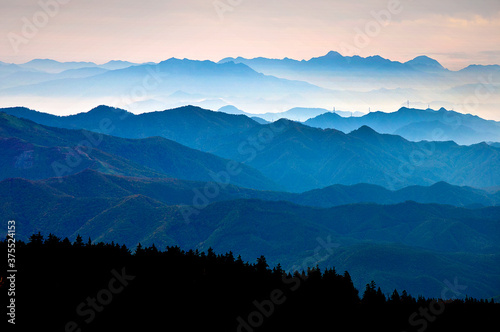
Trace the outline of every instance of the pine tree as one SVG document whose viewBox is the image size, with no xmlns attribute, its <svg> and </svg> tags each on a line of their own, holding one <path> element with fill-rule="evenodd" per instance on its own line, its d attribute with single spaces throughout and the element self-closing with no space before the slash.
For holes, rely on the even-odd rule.
<svg viewBox="0 0 500 332">
<path fill-rule="evenodd" d="M 141 243 L 138 243 L 138 244 L 135 251 L 135 255 L 138 256 L 143 255 L 145 251 L 144 250 L 142 247 Z"/>
<path fill-rule="evenodd" d="M 382 291 L 380 287 L 378 287 L 376 294 L 376 302 L 379 303 L 384 303 L 386 302 L 386 298 Z"/>
<path fill-rule="evenodd" d="M 401 301 L 400 295 L 399 294 L 397 290 L 395 288 L 390 298 L 391 301 L 397 304 Z"/>
<path fill-rule="evenodd" d="M 38 234 L 34 234 L 30 236 L 29 241 L 29 245 L 35 247 L 40 247 L 43 245 L 44 241 L 44 237 L 39 231 Z"/>
<path fill-rule="evenodd" d="M 371 304 L 376 302 L 377 296 L 376 284 L 375 281 L 372 280 L 369 284 L 366 284 L 364 293 L 363 294 L 362 302 L 366 304 Z"/>
<path fill-rule="evenodd" d="M 73 244 L 74 247 L 81 248 L 84 246 L 82 237 L 78 234 L 74 243 Z"/>
<path fill-rule="evenodd" d="M 261 273 L 265 273 L 267 270 L 267 269 L 269 266 L 266 261 L 265 257 L 262 255 L 258 258 L 257 259 L 257 264 L 255 265 L 257 272 Z"/>
</svg>

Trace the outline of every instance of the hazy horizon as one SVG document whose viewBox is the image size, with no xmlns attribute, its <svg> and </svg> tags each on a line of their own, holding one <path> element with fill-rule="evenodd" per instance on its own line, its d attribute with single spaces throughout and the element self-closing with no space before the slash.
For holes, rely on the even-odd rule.
<svg viewBox="0 0 500 332">
<path fill-rule="evenodd" d="M 319 57 L 324 56 L 330 52 L 336 52 L 345 57 L 353 57 L 358 56 L 364 58 L 380 56 L 386 59 L 403 63 L 407 62 L 421 56 L 426 56 L 439 62 L 445 68 L 451 71 L 459 71 L 472 65 L 480 65 L 484 66 L 493 65 L 500 65 L 500 63 L 487 63 L 481 64 L 473 62 L 469 63 L 464 63 L 464 67 L 459 67 L 455 69 L 451 69 L 447 67 L 436 58 L 427 54 L 416 54 L 405 60 L 398 60 L 384 57 L 379 54 L 372 54 L 364 56 L 358 55 L 360 54 L 347 55 L 337 50 L 329 50 L 329 51 L 306 58 L 295 58 L 288 56 L 277 58 L 279 57 L 272 58 L 274 57 L 257 56 L 248 58 L 240 55 L 230 55 L 219 58 L 212 59 L 204 58 L 185 58 L 170 56 L 158 61 L 148 60 L 139 62 L 135 62 L 129 59 L 111 58 L 107 60 L 97 62 L 83 59 L 68 59 L 64 60 L 55 58 L 34 58 L 24 61 L 11 62 L 0 60 L 2 62 L 10 64 L 22 65 L 37 60 L 51 60 L 63 63 L 69 62 L 82 63 L 93 63 L 99 66 L 116 61 L 130 62 L 136 64 L 154 63 L 156 64 L 171 59 L 177 59 L 184 60 L 184 59 L 196 61 L 211 61 L 216 63 L 224 59 L 231 58 L 243 58 L 248 59 L 265 58 L 279 60 L 288 59 L 300 61 L 307 61 Z"/>
<path fill-rule="evenodd" d="M 104 63 L 112 59 L 125 59 L 132 62 L 160 61 L 172 57 L 181 58 L 218 60 L 229 56 L 307 59 L 335 50 L 344 55 L 359 55 L 364 57 L 375 54 L 403 63 L 423 53 L 437 60 L 450 71 L 464 68 L 468 64 L 500 64 L 500 2 L 492 0 L 478 2 L 445 0 L 440 2 L 403 0 L 376 0 L 360 2 L 336 2 L 317 0 L 306 2 L 277 0 L 271 1 L 179 0 L 164 2 L 149 0 L 137 3 L 128 0 L 101 2 L 92 1 L 50 0 L 38 2 L 23 0 L 3 3 L 0 49 L 0 62 L 23 63 L 33 59 L 48 58 L 60 61 L 86 61 Z"/>
<path fill-rule="evenodd" d="M 50 69 L 48 75 L 13 73 L 6 68 L 0 82 L 0 107 L 19 105 L 59 115 L 73 114 L 86 111 L 100 104 L 124 108 L 135 113 L 170 108 L 190 104 L 216 110 L 225 105 L 232 105 L 249 113 L 282 112 L 294 107 L 324 108 L 367 113 L 370 109 L 392 112 L 410 101 L 417 108 L 451 109 L 499 121 L 498 71 L 493 68 L 475 68 L 458 73 L 454 73 L 471 65 L 500 65 L 500 2 L 496 0 L 473 2 L 465 0 L 422 1 L 404 0 L 337 1 L 261 0 L 172 0 L 167 2 L 118 0 L 105 1 L 46 0 L 36 1 L 6 1 L 2 6 L 0 33 L 0 62 L 23 64 L 35 59 L 49 59 L 61 62 L 89 62 L 104 64 L 114 60 L 140 64 L 150 62 L 156 63 L 173 58 L 216 62 L 228 57 L 308 60 L 335 51 L 346 57 L 357 55 L 364 58 L 377 55 L 383 58 L 404 63 L 422 55 L 434 59 L 451 72 L 434 73 L 435 63 L 417 64 L 415 76 L 411 70 L 399 75 L 397 70 L 377 71 L 379 64 L 374 61 L 371 71 L 363 69 L 340 75 L 322 68 L 291 68 L 254 64 L 246 65 L 267 77 L 226 76 L 224 70 L 214 69 L 211 78 L 202 82 L 202 77 L 186 68 L 176 81 L 184 84 L 179 88 L 175 81 L 164 80 L 151 89 L 141 89 L 143 77 L 129 71 L 120 79 L 118 73 L 89 72 L 67 73 L 58 77 Z M 175 71 L 166 74 L 177 75 Z"/>
</svg>

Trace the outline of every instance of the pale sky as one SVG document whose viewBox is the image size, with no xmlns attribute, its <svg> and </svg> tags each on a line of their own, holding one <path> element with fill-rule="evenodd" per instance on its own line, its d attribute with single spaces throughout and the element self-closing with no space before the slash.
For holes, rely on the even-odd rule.
<svg viewBox="0 0 500 332">
<path fill-rule="evenodd" d="M 332 49 L 344 55 L 379 55 L 392 60 L 405 61 L 424 54 L 436 59 L 449 69 L 458 70 L 470 64 L 500 64 L 500 0 L 341 0 L 134 0 L 0 0 L 0 62 L 22 63 L 37 58 L 49 58 L 61 61 L 90 61 L 101 63 L 116 59 L 135 62 L 160 61 L 173 57 L 181 58 L 218 60 L 230 56 L 307 59 L 325 54 Z M 381 13 L 378 22 L 372 13 Z M 49 4 L 44 10 L 40 4 Z"/>
</svg>

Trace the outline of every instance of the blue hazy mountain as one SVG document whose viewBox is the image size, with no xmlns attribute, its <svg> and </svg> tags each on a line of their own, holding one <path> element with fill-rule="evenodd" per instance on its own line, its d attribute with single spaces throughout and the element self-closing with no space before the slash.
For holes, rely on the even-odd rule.
<svg viewBox="0 0 500 332">
<path fill-rule="evenodd" d="M 500 78 L 500 65 L 472 65 L 457 71 L 447 70 L 436 60 L 424 55 L 415 58 L 405 62 L 394 61 L 377 56 L 362 57 L 358 56 L 343 56 L 337 52 L 331 51 L 326 55 L 305 60 L 256 58 L 248 59 L 240 57 L 221 59 L 221 63 L 231 61 L 245 64 L 261 73 L 289 79 L 305 81 L 332 90 L 330 101 L 320 107 L 330 109 L 334 107 L 350 111 L 361 111 L 366 112 L 369 108 L 387 110 L 402 106 L 408 100 L 420 105 L 432 104 L 435 108 L 446 107 L 468 112 L 472 109 L 479 110 L 496 118 L 496 111 L 500 105 L 500 95 L 493 93 L 496 89 L 495 84 Z M 470 99 L 477 95 L 475 91 L 480 91 L 482 97 L 469 104 Z M 461 91 L 456 87 L 469 86 L 468 91 Z"/>
<path fill-rule="evenodd" d="M 32 69 L 27 69 L 15 64 L 11 64 L 2 62 L 0 62 L 0 77 L 5 77 L 5 76 L 13 73 L 24 72 L 26 71 L 31 72 L 36 71 Z"/>
<path fill-rule="evenodd" d="M 243 115 L 234 115 L 211 111 L 192 106 L 158 112 L 133 115 L 122 110 L 101 106 L 87 113 L 64 117 L 45 115 L 25 109 L 4 109 L 8 113 L 52 126 L 75 129 L 98 130 L 101 119 L 109 119 L 114 125 L 113 135 L 128 138 L 141 138 L 161 136 L 192 148 L 211 153 L 224 158 L 239 161 L 256 169 L 288 191 L 300 192 L 337 184 L 351 185 L 359 183 L 375 184 L 396 190 L 411 185 L 429 185 L 442 181 L 457 185 L 482 188 L 500 185 L 500 172 L 493 171 L 500 166 L 500 155 L 497 148 L 483 143 L 464 147 L 452 142 L 412 142 L 395 135 L 380 134 L 366 125 L 347 134 L 335 129 L 320 129 L 283 119 L 271 124 L 262 125 Z M 421 158 L 417 163 L 412 161 L 416 152 Z M 379 123 L 388 125 L 382 118 Z M 360 118 L 341 118 L 347 120 Z"/>
<path fill-rule="evenodd" d="M 329 110 L 322 108 L 314 108 L 296 107 L 284 112 L 277 112 L 257 114 L 248 113 L 241 110 L 232 105 L 228 105 L 218 109 L 219 112 L 223 112 L 229 114 L 242 114 L 252 118 L 252 117 L 256 117 L 272 122 L 278 120 L 282 118 L 290 120 L 295 121 L 303 122 L 309 119 L 320 115 L 329 112 Z M 344 117 L 357 116 L 361 116 L 365 113 L 358 112 L 334 111 L 339 115 Z"/>
<path fill-rule="evenodd" d="M 455 74 L 457 75 L 468 72 L 488 72 L 492 70 L 498 70 L 499 65 L 492 65 L 488 66 L 480 65 L 471 65 L 459 71 L 451 71 L 445 68 L 436 60 L 424 55 L 418 56 L 406 62 L 393 61 L 377 55 L 373 56 L 363 57 L 357 55 L 351 56 L 342 56 L 339 52 L 331 51 L 325 55 L 312 58 L 308 60 L 295 60 L 287 58 L 281 59 L 272 59 L 260 57 L 250 59 L 241 57 L 234 58 L 230 57 L 220 60 L 219 63 L 232 62 L 245 64 L 260 72 L 267 73 L 282 77 L 286 77 L 288 75 L 282 75 L 288 71 L 306 75 L 310 72 L 328 71 L 340 73 L 345 72 L 351 72 L 353 73 L 364 72 L 368 78 L 372 73 L 377 72 L 395 73 L 398 74 L 405 73 L 412 76 L 417 73 L 424 74 Z"/>
<path fill-rule="evenodd" d="M 71 81 L 65 80 L 60 80 L 30 87 L 33 94 L 45 92 L 52 94 L 64 96 L 79 96 L 83 93 L 93 96 L 104 96 L 123 92 L 135 86 L 141 87 L 144 79 L 150 75 L 151 84 L 156 86 L 153 92 L 159 92 L 171 94 L 180 90 L 192 94 L 210 95 L 215 92 L 219 94 L 258 93 L 265 95 L 291 93 L 302 91 L 306 93 L 311 90 L 321 92 L 321 89 L 302 82 L 294 82 L 263 75 L 242 64 L 227 63 L 221 65 L 208 61 L 200 61 L 169 59 L 158 64 L 133 66 L 123 69 L 110 71 L 90 78 L 76 79 Z M 3 91 L 9 94 L 23 93 L 22 89 L 8 89 Z"/>
<path fill-rule="evenodd" d="M 249 188 L 268 189 L 278 189 L 273 181 L 265 177 L 259 172 L 246 165 L 238 164 L 210 154 L 189 148 L 165 138 L 153 137 L 135 140 L 125 139 L 107 135 L 99 135 L 81 130 L 70 130 L 40 125 L 28 120 L 17 118 L 0 112 L 0 148 L 2 152 L 0 163 L 2 167 L 0 174 L 1 179 L 16 177 L 39 179 L 74 174 L 86 169 L 93 169 L 105 173 L 141 177 L 169 177 L 189 180 L 227 182 Z M 239 172 L 218 181 L 220 172 L 228 172 L 228 165 L 233 165 Z"/>
<path fill-rule="evenodd" d="M 411 62 L 408 67 L 399 62 L 386 59 L 379 56 L 362 57 L 358 56 L 343 56 L 339 53 L 331 50 L 328 54 L 318 57 L 314 57 L 309 60 L 295 60 L 287 58 L 281 59 L 271 59 L 259 57 L 259 58 L 248 59 L 240 57 L 234 58 L 226 58 L 218 61 L 222 63 L 230 61 L 241 63 L 246 63 L 250 66 L 254 67 L 258 70 L 261 70 L 265 67 L 280 66 L 288 68 L 296 68 L 303 67 L 342 70 L 349 70 L 344 66 L 348 66 L 352 68 L 371 68 L 376 67 L 381 68 L 407 70 L 411 68 Z"/>
<path fill-rule="evenodd" d="M 0 89 L 5 88 L 9 88 L 28 85 L 57 80 L 66 79 L 72 79 L 89 77 L 101 74 L 107 71 L 106 69 L 98 67 L 84 67 L 86 68 L 69 69 L 56 73 L 51 73 L 39 71 L 29 70 L 16 71 L 5 75 L 0 82 Z"/>
<path fill-rule="evenodd" d="M 404 63 L 406 65 L 414 69 L 419 70 L 425 72 L 439 72 L 447 70 L 436 60 L 426 56 L 419 56 L 417 57 Z"/>
<path fill-rule="evenodd" d="M 405 79 L 416 80 L 440 77 L 435 75 L 450 74 L 439 62 L 426 56 L 420 56 L 404 63 L 387 59 L 377 55 L 368 57 L 352 56 L 342 56 L 339 52 L 331 51 L 327 54 L 319 57 L 314 57 L 308 60 L 277 59 L 259 58 L 248 59 L 240 57 L 222 59 L 219 63 L 233 62 L 246 64 L 257 71 L 275 76 L 308 81 L 323 87 L 328 81 L 340 83 L 336 78 L 341 78 L 347 75 L 353 75 L 352 82 L 344 82 L 348 84 L 359 83 L 359 79 L 364 79 L 371 82 L 377 77 L 383 82 L 389 79 L 401 82 Z M 328 88 L 335 88 L 334 84 L 328 84 Z M 407 87 L 408 83 L 399 87 Z M 365 83 L 359 87 L 366 87 Z"/>
<path fill-rule="evenodd" d="M 126 61 L 118 60 L 112 60 L 100 65 L 98 65 L 98 67 L 109 70 L 115 70 L 127 68 L 133 66 L 139 65 L 138 63 L 134 63 Z"/>
<path fill-rule="evenodd" d="M 19 65 L 0 63 L 0 76 L 2 79 L 0 82 L 0 89 L 10 88 L 20 86 L 31 85 L 55 80 L 84 78 L 101 74 L 109 70 L 114 70 L 126 68 L 137 64 L 125 61 L 115 60 L 99 65 L 92 62 L 60 62 L 48 59 L 36 59 Z"/>
<path fill-rule="evenodd" d="M 272 110 L 278 107 L 292 108 L 298 104 L 308 104 L 310 100 L 324 101 L 330 98 L 328 90 L 304 82 L 283 79 L 258 73 L 246 65 L 230 62 L 222 64 L 206 61 L 182 60 L 173 58 L 156 64 L 143 64 L 114 70 L 84 78 L 68 78 L 46 81 L 14 86 L 7 81 L 0 91 L 0 104 L 12 104 L 21 97 L 29 105 L 58 105 L 63 100 L 74 100 L 72 108 L 76 108 L 91 101 L 95 104 L 109 104 L 127 107 L 132 110 L 142 112 L 148 110 L 141 107 L 141 103 L 150 100 L 155 100 L 174 107 L 189 104 L 195 104 L 218 108 L 232 103 L 251 111 L 266 108 Z M 173 94 L 181 90 L 185 95 L 180 97 Z"/>
<path fill-rule="evenodd" d="M 49 59 L 34 59 L 19 66 L 26 68 L 33 69 L 35 70 L 50 73 L 59 73 L 66 70 L 73 69 L 78 69 L 98 66 L 92 62 L 61 62 Z"/>
<path fill-rule="evenodd" d="M 460 70 L 461 73 L 468 74 L 476 75 L 480 74 L 484 74 L 488 75 L 492 73 L 492 72 L 496 72 L 500 71 L 500 65 L 477 65 L 473 64 L 466 67 Z"/>
<path fill-rule="evenodd" d="M 112 70 L 121 69 L 129 67 L 138 64 L 125 61 L 117 60 L 113 60 L 101 65 L 99 65 L 93 62 L 61 62 L 49 59 L 36 59 L 20 65 L 19 66 L 23 68 L 33 69 L 41 72 L 52 73 L 60 73 L 67 70 L 98 67 L 103 69 Z"/>
<path fill-rule="evenodd" d="M 496 65 L 485 66 L 481 65 L 472 65 L 458 71 L 451 71 L 445 68 L 436 60 L 424 55 L 415 58 L 406 62 L 393 61 L 376 55 L 367 57 L 353 56 L 343 56 L 337 52 L 331 51 L 326 55 L 305 60 L 256 58 L 248 59 L 240 57 L 222 59 L 220 63 L 229 62 L 244 63 L 257 71 L 267 74 L 285 78 L 306 81 L 319 86 L 335 90 L 340 89 L 355 91 L 364 91 L 382 89 L 412 88 L 418 90 L 406 95 L 408 99 L 423 101 L 421 97 L 436 101 L 451 97 L 441 92 L 452 87 L 467 84 L 483 84 L 491 80 L 486 78 L 493 73 L 497 79 L 500 72 L 500 66 Z M 338 105 L 343 100 L 332 100 Z M 440 91 L 431 91 L 436 88 Z"/>
<path fill-rule="evenodd" d="M 406 62 L 394 61 L 377 56 L 366 57 L 344 56 L 332 51 L 326 55 L 306 60 L 254 58 L 256 59 L 227 58 L 218 62 L 171 59 L 158 63 L 137 64 L 116 60 L 100 65 L 88 62 L 59 62 L 48 59 L 37 59 L 21 65 L 0 65 L 0 76 L 11 75 L 0 80 L 0 106 L 17 106 L 22 97 L 24 106 L 59 114 L 66 114 L 84 111 L 94 105 L 105 104 L 123 108 L 136 113 L 183 106 L 189 104 L 212 109 L 233 105 L 251 114 L 280 113 L 296 107 L 324 109 L 366 113 L 370 108 L 388 111 L 401 107 L 409 99 L 414 105 L 452 108 L 469 113 L 471 106 L 467 99 L 475 95 L 475 91 L 486 91 L 473 107 L 487 118 L 495 118 L 500 102 L 498 94 L 492 93 L 500 76 L 500 65 L 485 66 L 473 65 L 458 71 L 452 71 L 442 67 L 437 61 L 426 56 L 420 56 Z M 85 75 L 73 75 L 69 72 L 62 76 L 49 75 L 73 69 L 105 68 L 109 73 L 85 71 Z M 25 71 L 38 73 L 26 76 Z"/>
<path fill-rule="evenodd" d="M 485 120 L 479 117 L 468 114 L 463 114 L 442 108 L 436 111 L 431 109 L 423 110 L 403 107 L 396 112 L 391 113 L 379 112 L 372 112 L 360 117 L 351 117 L 347 118 L 341 117 L 334 113 L 329 112 L 308 120 L 304 123 L 310 126 L 320 128 L 333 128 L 347 133 L 364 125 L 368 126 L 381 133 L 386 133 L 399 135 L 413 141 L 419 141 L 423 140 L 434 141 L 443 141 L 452 140 L 459 144 L 473 144 L 485 141 L 500 141 L 500 122 L 489 120 Z"/>
</svg>

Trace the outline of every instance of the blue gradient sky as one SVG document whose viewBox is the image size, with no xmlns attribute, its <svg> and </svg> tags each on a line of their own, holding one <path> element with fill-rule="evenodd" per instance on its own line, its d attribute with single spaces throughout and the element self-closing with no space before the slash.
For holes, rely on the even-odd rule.
<svg viewBox="0 0 500 332">
<path fill-rule="evenodd" d="M 500 0 L 442 0 L 438 1 L 418 0 L 400 0 L 398 5 L 386 0 L 355 1 L 299 0 L 141 0 L 40 0 L 41 3 L 58 3 L 44 12 L 38 1 L 24 0 L 2 0 L 0 15 L 0 61 L 20 63 L 36 58 L 50 58 L 61 61 L 90 61 L 101 63 L 114 59 L 128 60 L 133 62 L 160 61 L 171 57 L 218 60 L 226 56 L 263 57 L 305 59 L 326 54 L 331 49 L 346 55 L 380 55 L 393 60 L 406 61 L 422 54 L 431 56 L 450 69 L 460 69 L 470 64 L 500 64 Z M 390 19 L 378 22 L 373 13 L 390 12 Z M 34 33 L 25 27 L 28 21 L 32 24 L 37 20 L 38 27 Z M 365 38 L 358 35 L 367 31 L 372 35 Z"/>
</svg>

